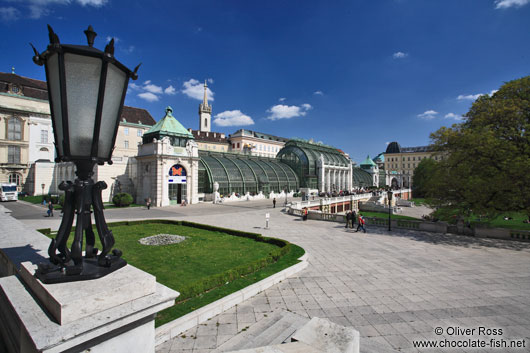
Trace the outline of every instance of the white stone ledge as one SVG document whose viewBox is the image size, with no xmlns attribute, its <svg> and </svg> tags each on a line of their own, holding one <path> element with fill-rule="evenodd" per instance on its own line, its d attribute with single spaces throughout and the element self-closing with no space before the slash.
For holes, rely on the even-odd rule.
<svg viewBox="0 0 530 353">
<path fill-rule="evenodd" d="M 172 321 L 156 328 L 155 345 L 158 345 L 171 339 L 176 337 L 185 331 L 204 322 L 213 317 L 235 306 L 293 275 L 305 269 L 308 265 L 308 252 L 299 258 L 300 262 L 262 280 L 218 300 Z"/>
</svg>

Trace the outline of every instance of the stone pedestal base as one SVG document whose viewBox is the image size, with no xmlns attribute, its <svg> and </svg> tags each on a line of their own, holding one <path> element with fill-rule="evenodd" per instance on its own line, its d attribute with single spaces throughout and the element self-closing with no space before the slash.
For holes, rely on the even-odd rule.
<svg viewBox="0 0 530 353">
<path fill-rule="evenodd" d="M 24 263 L 21 267 L 21 278 L 30 282 L 33 293 L 28 292 L 29 285 L 25 285 L 15 276 L 0 278 L 0 330 L 9 352 L 83 352 L 89 348 L 91 353 L 98 352 L 128 353 L 135 352 L 155 353 L 155 336 L 154 319 L 157 312 L 173 305 L 178 293 L 155 282 L 151 276 L 129 265 L 109 275 L 117 277 L 112 281 L 108 281 L 108 276 L 97 280 L 46 285 L 34 277 L 28 278 L 33 265 Z M 153 289 L 150 293 L 146 293 L 141 280 L 137 284 L 131 274 L 143 273 L 144 284 Z M 86 288 L 73 288 L 84 283 Z"/>
</svg>

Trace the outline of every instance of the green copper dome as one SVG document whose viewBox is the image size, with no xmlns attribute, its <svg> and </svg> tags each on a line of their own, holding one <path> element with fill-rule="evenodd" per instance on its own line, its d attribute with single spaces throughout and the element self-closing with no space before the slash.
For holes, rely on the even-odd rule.
<svg viewBox="0 0 530 353">
<path fill-rule="evenodd" d="M 371 167 L 372 166 L 376 166 L 376 164 L 372 161 L 374 160 L 370 159 L 369 154 L 366 159 L 359 165 L 362 166 L 367 166 Z"/>
<path fill-rule="evenodd" d="M 151 136 L 158 138 L 161 138 L 165 136 L 170 136 L 183 137 L 193 139 L 193 135 L 178 121 L 173 117 L 172 113 L 172 109 L 169 105 L 166 110 L 166 115 L 146 132 L 144 135 Z"/>
</svg>

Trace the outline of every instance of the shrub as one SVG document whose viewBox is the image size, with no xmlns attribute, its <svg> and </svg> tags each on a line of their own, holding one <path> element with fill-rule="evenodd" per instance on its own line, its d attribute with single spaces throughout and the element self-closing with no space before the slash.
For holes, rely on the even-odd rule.
<svg viewBox="0 0 530 353">
<path fill-rule="evenodd" d="M 58 203 L 62 206 L 64 207 L 65 198 L 65 194 L 64 193 L 59 196 L 59 201 Z"/>
<path fill-rule="evenodd" d="M 133 201 L 133 199 L 131 195 L 127 193 L 119 193 L 114 196 L 112 200 L 113 204 L 117 207 L 128 207 Z"/>
</svg>

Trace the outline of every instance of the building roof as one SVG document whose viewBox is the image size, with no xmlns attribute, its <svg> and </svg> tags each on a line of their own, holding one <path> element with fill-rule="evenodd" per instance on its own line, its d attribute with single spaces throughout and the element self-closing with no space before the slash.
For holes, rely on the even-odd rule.
<svg viewBox="0 0 530 353">
<path fill-rule="evenodd" d="M 20 89 L 20 96 L 37 99 L 48 101 L 47 85 L 45 81 L 38 80 L 16 75 L 18 74 L 0 72 L 0 93 L 11 93 L 10 86 L 15 85 Z M 122 112 L 121 121 L 152 126 L 156 123 L 156 122 L 149 113 L 144 109 L 124 106 Z"/>
<path fill-rule="evenodd" d="M 194 138 L 197 142 L 202 142 L 219 143 L 228 144 L 228 139 L 227 139 L 225 134 L 224 133 L 216 132 L 206 132 L 198 130 L 192 130 L 191 128 L 187 131 L 191 132 Z"/>
<path fill-rule="evenodd" d="M 286 142 L 290 140 L 288 138 L 280 137 L 264 133 L 254 131 L 245 129 L 239 129 L 234 133 L 229 136 L 229 138 L 232 137 L 237 137 L 242 136 L 251 137 L 272 141 Z"/>
<path fill-rule="evenodd" d="M 173 117 L 172 113 L 172 109 L 169 105 L 166 110 L 166 115 L 146 132 L 144 136 L 154 135 L 161 136 L 172 136 L 185 137 L 193 139 L 193 135 L 189 131 L 185 129 L 183 125 Z"/>
<path fill-rule="evenodd" d="M 46 82 L 25 77 L 17 75 L 13 73 L 6 73 L 0 72 L 0 92 L 5 93 L 10 91 L 10 86 L 15 85 L 20 89 L 20 95 L 31 98 L 34 98 L 44 100 L 48 100 L 47 87 Z"/>
<path fill-rule="evenodd" d="M 123 122 L 127 122 L 152 126 L 156 124 L 156 122 L 147 110 L 139 108 L 124 106 L 123 108 L 121 117 Z"/>
<path fill-rule="evenodd" d="M 431 151 L 431 150 L 430 146 L 405 147 L 401 147 L 398 142 L 393 142 L 388 145 L 385 153 L 389 154 L 392 153 L 410 153 L 427 152 Z"/>
<path fill-rule="evenodd" d="M 358 187 L 364 187 L 373 186 L 373 180 L 372 175 L 368 172 L 360 168 L 353 168 L 352 171 L 352 176 L 353 186 Z"/>
<path fill-rule="evenodd" d="M 359 165 L 362 166 L 376 166 L 376 165 L 372 159 L 370 159 L 369 154 L 366 159 Z"/>
<path fill-rule="evenodd" d="M 375 157 L 373 159 L 374 162 L 384 163 L 385 159 L 383 151 L 382 153 L 380 153 Z"/>
</svg>

